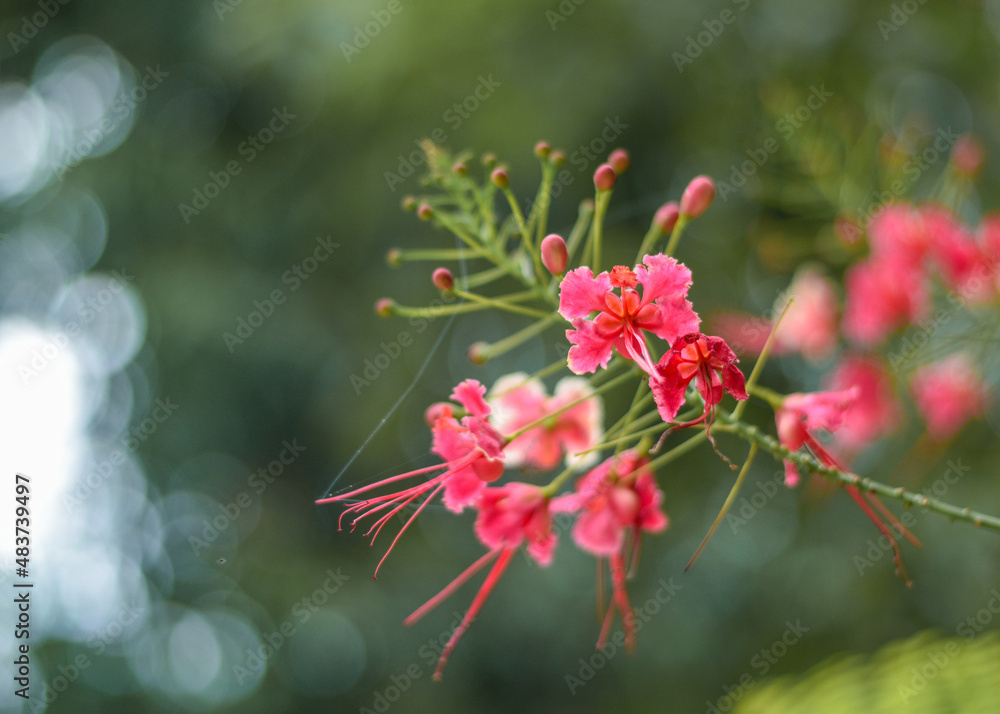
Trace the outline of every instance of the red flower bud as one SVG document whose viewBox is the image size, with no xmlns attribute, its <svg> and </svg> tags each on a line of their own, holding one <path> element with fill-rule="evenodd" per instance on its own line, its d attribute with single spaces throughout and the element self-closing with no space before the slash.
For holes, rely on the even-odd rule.
<svg viewBox="0 0 1000 714">
<path fill-rule="evenodd" d="M 452 272 L 446 268 L 442 267 L 434 270 L 432 277 L 433 284 L 440 290 L 445 291 L 451 291 L 454 287 L 454 278 Z"/>
<path fill-rule="evenodd" d="M 612 151 L 608 159 L 608 163 L 612 166 L 617 174 L 622 174 L 629 168 L 630 162 L 630 156 L 627 150 L 619 148 Z"/>
<path fill-rule="evenodd" d="M 503 189 L 507 187 L 509 183 L 509 178 L 507 172 L 502 168 L 496 168 L 491 175 L 491 182 L 497 187 Z"/>
<path fill-rule="evenodd" d="M 392 267 L 397 267 L 402 264 L 401 254 L 401 250 L 397 248 L 392 248 L 386 254 L 386 263 Z"/>
<path fill-rule="evenodd" d="M 395 302 L 389 298 L 381 298 L 375 304 L 375 309 L 376 313 L 383 317 L 387 317 L 394 314 Z"/>
<path fill-rule="evenodd" d="M 715 197 L 715 185 L 710 177 L 702 175 L 694 178 L 685 189 L 680 202 L 680 213 L 690 218 L 699 217 L 709 206 Z"/>
<path fill-rule="evenodd" d="M 420 219 L 427 221 L 431 220 L 433 216 L 433 210 L 431 206 L 427 204 L 421 204 L 417 211 L 417 214 Z"/>
<path fill-rule="evenodd" d="M 402 200 L 401 205 L 404 210 L 410 212 L 416 211 L 417 207 L 417 202 L 414 196 L 406 195 Z"/>
<path fill-rule="evenodd" d="M 565 272 L 568 260 L 568 253 L 565 241 L 562 237 L 556 234 L 550 234 L 541 241 L 541 259 L 544 265 L 549 271 L 555 275 L 560 275 Z"/>
<path fill-rule="evenodd" d="M 668 202 L 659 208 L 654 216 L 654 222 L 664 234 L 670 234 L 673 230 L 679 216 L 679 208 L 677 202 Z"/>
<path fill-rule="evenodd" d="M 549 157 L 551 151 L 551 147 L 548 142 L 543 141 L 539 141 L 534 148 L 534 152 L 536 156 L 540 159 L 544 159 Z"/>
<path fill-rule="evenodd" d="M 567 160 L 567 157 L 564 151 L 558 150 L 554 150 L 551 154 L 549 158 L 552 164 L 556 166 L 561 166 L 565 164 Z"/>
<path fill-rule="evenodd" d="M 594 173 L 594 181 L 595 185 L 598 190 L 610 190 L 615 186 L 617 175 L 614 168 L 609 164 L 601 164 Z"/>
<path fill-rule="evenodd" d="M 459 162 L 452 167 L 452 171 L 459 176 L 466 176 L 468 172 L 468 168 L 466 164 Z"/>
</svg>

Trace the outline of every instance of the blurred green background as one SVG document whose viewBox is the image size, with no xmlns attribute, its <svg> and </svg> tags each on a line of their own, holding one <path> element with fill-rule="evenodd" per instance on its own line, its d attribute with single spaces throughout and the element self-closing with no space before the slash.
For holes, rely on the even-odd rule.
<svg viewBox="0 0 1000 714">
<path fill-rule="evenodd" d="M 566 351 L 557 329 L 491 364 L 475 367 L 464 356 L 470 343 L 499 337 L 524 323 L 495 316 L 434 320 L 421 331 L 404 319 L 379 320 L 371 308 L 377 297 L 423 306 L 437 297 L 426 262 L 391 269 L 383 258 L 390 247 L 453 246 L 450 238 L 399 209 L 403 195 L 420 192 L 420 169 L 408 166 L 420 140 L 436 133 L 451 150 L 495 151 L 509 166 L 513 189 L 522 200 L 534 195 L 540 171 L 530 149 L 541 138 L 566 151 L 574 180 L 553 204 L 552 229 L 568 231 L 598 163 L 616 146 L 629 148 L 633 166 L 618 182 L 608 222 L 608 261 L 630 260 L 656 208 L 702 172 L 732 185 L 686 233 L 678 255 L 695 273 L 692 301 L 703 318 L 721 310 L 766 311 L 802 261 L 819 260 L 836 275 L 862 250 L 836 240 L 834 218 L 867 213 L 877 199 L 886 137 L 904 138 L 915 152 L 942 130 L 979 135 L 988 156 L 966 219 L 1000 203 L 1000 1 L 950 3 L 760 0 L 701 2 L 412 2 L 6 0 L 0 23 L 0 331 L 5 383 L 4 472 L 23 471 L 36 481 L 32 706 L 5 692 L 0 711 L 106 712 L 588 711 L 725 711 L 727 690 L 803 673 L 837 653 L 864 654 L 931 629 L 965 642 L 961 624 L 987 607 L 1000 585 L 1000 535 L 914 512 L 923 550 L 905 549 L 914 588 L 906 589 L 885 552 L 858 573 L 877 531 L 843 494 L 779 491 L 740 528 L 722 527 L 690 573 L 681 572 L 731 487 L 731 473 L 705 448 L 658 474 L 672 527 L 646 542 L 632 602 L 642 606 L 667 584 L 676 592 L 641 627 L 635 654 L 616 653 L 586 675 L 598 631 L 593 562 L 563 537 L 552 568 L 541 570 L 520 555 L 455 653 L 440 685 L 429 681 L 440 643 L 473 597 L 471 584 L 413 628 L 401 621 L 480 555 L 471 516 L 430 509 L 400 543 L 375 583 L 370 577 L 384 546 L 336 529 L 340 506 L 313 506 L 363 443 L 337 488 L 424 465 L 431 441 L 421 413 L 461 379 L 537 370 Z M 861 458 L 856 469 L 888 483 L 929 488 L 958 460 L 966 470 L 944 500 L 1000 514 L 996 407 L 989 420 L 971 425 L 947 448 L 922 451 L 918 419 Z M 897 695 L 895 678 L 881 679 L 880 711 L 992 711 L 1000 697 L 1000 663 L 976 678 L 980 691 L 944 704 Z M 764 383 L 782 391 L 816 388 L 825 368 L 789 358 L 769 364 Z M 352 381 L 404 331 L 414 340 L 367 384 Z M 905 196 L 926 196 L 948 161 L 943 153 L 907 184 Z M 746 495 L 764 491 L 781 467 L 760 457 Z M 388 421 L 382 419 L 406 391 L 443 333 L 426 370 Z M 767 657 L 791 628 L 803 633 L 772 663 Z M 613 420 L 631 397 L 623 392 L 607 402 Z M 747 414 L 770 430 L 770 414 L 756 403 Z M 744 446 L 720 436 L 722 448 L 742 457 Z M 59 340 L 74 319 L 84 334 Z M 13 649 L 2 650 L 7 681 Z"/>
</svg>

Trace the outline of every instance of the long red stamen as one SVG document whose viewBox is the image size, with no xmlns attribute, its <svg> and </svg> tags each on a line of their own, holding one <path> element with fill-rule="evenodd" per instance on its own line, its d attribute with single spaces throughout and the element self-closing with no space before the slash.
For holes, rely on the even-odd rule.
<svg viewBox="0 0 1000 714">
<path fill-rule="evenodd" d="M 501 553 L 473 601 L 460 624 L 452 634 L 439 660 L 433 676 L 434 681 L 440 681 L 445 666 L 451 654 L 461 637 L 471 624 L 503 574 L 511 559 L 516 549 L 506 547 Z"/>
<path fill-rule="evenodd" d="M 906 571 L 902 561 L 902 555 L 896 539 L 891 532 L 879 518 L 864 499 L 858 489 L 853 485 L 845 485 L 845 489 L 879 530 L 889 541 L 892 547 L 894 554 L 894 561 L 897 567 L 897 571 L 903 578 L 906 586 L 911 587 L 912 583 Z"/>
<path fill-rule="evenodd" d="M 405 619 L 404 624 L 408 626 L 414 624 L 457 590 L 491 560 L 501 552 L 499 548 L 488 552 L 471 565 L 435 596 Z"/>
<path fill-rule="evenodd" d="M 385 553 L 378 563 L 371 578 L 375 581 L 379 569 L 402 535 L 431 500 L 435 497 L 438 492 L 444 488 L 444 482 L 437 486 L 419 506 L 416 510 L 401 528 Z M 374 537 L 371 542 L 374 543 Z"/>
<path fill-rule="evenodd" d="M 881 501 L 876 494 L 869 491 L 864 494 L 876 507 L 887 521 L 917 548 L 923 547 L 921 543 L 911 531 L 905 527 Z"/>
<path fill-rule="evenodd" d="M 616 553 L 612 558 L 611 570 L 615 602 L 621 614 L 625 636 L 625 643 L 626 649 L 630 650 L 634 648 L 635 640 L 635 629 L 634 614 L 628 597 L 626 581 L 626 569 L 623 557 L 620 553 Z"/>
<path fill-rule="evenodd" d="M 447 463 L 420 469 L 391 477 L 346 493 L 341 495 L 324 498 L 316 501 L 315 504 L 323 504 L 351 498 L 359 494 L 385 485 L 396 481 L 449 467 Z"/>
</svg>

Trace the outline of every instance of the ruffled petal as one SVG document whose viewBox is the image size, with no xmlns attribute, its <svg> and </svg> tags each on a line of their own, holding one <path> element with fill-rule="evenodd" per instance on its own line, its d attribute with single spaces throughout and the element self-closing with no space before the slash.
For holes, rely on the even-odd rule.
<svg viewBox="0 0 1000 714">
<path fill-rule="evenodd" d="M 560 284 L 560 298 L 559 313 L 568 320 L 573 320 L 589 316 L 593 312 L 606 309 L 605 296 L 611 288 L 609 275 L 605 272 L 600 274 L 595 278 L 589 267 L 581 267 L 568 272 Z"/>
<path fill-rule="evenodd" d="M 596 328 L 593 322 L 583 319 L 577 319 L 572 322 L 575 329 L 566 331 L 567 338 L 572 345 L 568 354 L 568 364 L 572 372 L 579 375 L 596 371 L 598 367 L 605 368 L 610 360 L 618 335 L 610 336 L 600 333 Z"/>
</svg>

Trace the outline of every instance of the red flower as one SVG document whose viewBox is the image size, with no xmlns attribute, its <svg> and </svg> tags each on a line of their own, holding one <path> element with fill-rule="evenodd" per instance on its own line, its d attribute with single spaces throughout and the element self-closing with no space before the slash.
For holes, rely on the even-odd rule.
<svg viewBox="0 0 1000 714">
<path fill-rule="evenodd" d="M 692 332 L 676 341 L 670 351 L 661 358 L 656 372 L 650 379 L 650 384 L 659 413 L 665 422 L 672 422 L 685 401 L 685 391 L 692 380 L 697 379 L 697 387 L 705 402 L 705 411 L 701 417 L 683 425 L 688 426 L 707 420 L 706 426 L 712 421 L 715 405 L 721 402 L 724 392 L 741 401 L 748 399 L 744 376 L 736 366 L 738 359 L 722 338 Z"/>
<path fill-rule="evenodd" d="M 629 535 L 632 540 L 632 567 L 636 566 L 642 532 L 661 532 L 667 528 L 668 520 L 661 507 L 663 497 L 646 458 L 640 458 L 635 452 L 628 451 L 608 459 L 578 480 L 575 492 L 555 499 L 551 505 L 554 512 L 579 512 L 572 533 L 574 540 L 580 548 L 595 555 L 600 559 L 609 558 L 613 590 L 612 603 L 605 617 L 597 644 L 600 649 L 606 642 L 615 609 L 620 613 L 626 633 L 625 643 L 630 648 L 634 643 L 634 617 L 627 594 L 625 561 Z"/>
<path fill-rule="evenodd" d="M 645 343 L 644 331 L 649 332 L 669 342 L 698 328 L 700 321 L 686 297 L 691 283 L 691 272 L 672 258 L 659 254 L 644 256 L 643 265 L 637 265 L 634 271 L 625 266 L 617 266 L 609 273 L 605 271 L 594 277 L 589 267 L 581 267 L 569 272 L 561 283 L 559 313 L 572 322 L 574 329 L 567 331 L 567 338 L 573 345 L 568 354 L 569 367 L 576 374 L 594 372 L 599 367 L 606 367 L 615 349 L 624 356 L 635 361 L 646 373 L 653 374 L 655 366 Z M 635 288 L 642 285 L 642 295 Z"/>
<path fill-rule="evenodd" d="M 843 356 L 825 383 L 826 388 L 834 391 L 855 389 L 856 397 L 847 410 L 843 426 L 836 434 L 835 442 L 837 454 L 846 454 L 850 459 L 877 439 L 893 432 L 901 421 L 902 410 L 891 377 L 883 361 L 876 357 L 848 354 Z"/>
<path fill-rule="evenodd" d="M 556 539 L 551 530 L 551 519 L 549 511 L 549 500 L 540 487 L 522 483 L 511 483 L 502 487 L 485 489 L 476 504 L 480 511 L 475 526 L 476 535 L 490 550 L 435 596 L 404 620 L 406 625 L 412 625 L 448 597 L 491 561 L 496 560 L 488 575 L 458 627 L 453 632 L 440 657 L 433 676 L 434 680 L 440 680 L 445 666 L 458 641 L 473 621 L 507 568 L 513 555 L 522 544 L 527 542 L 528 553 L 542 566 L 550 565 Z"/>
<path fill-rule="evenodd" d="M 418 485 L 385 495 L 362 499 L 349 506 L 340 516 L 339 524 L 348 513 L 360 513 L 351 522 L 352 531 L 361 519 L 376 513 L 383 512 L 364 535 L 372 535 L 372 544 L 384 525 L 407 506 L 429 493 L 402 527 L 376 568 L 375 575 L 400 537 L 429 502 L 442 490 L 445 506 L 457 513 L 477 498 L 487 483 L 500 478 L 504 468 L 504 439 L 489 422 L 490 408 L 483 398 L 486 390 L 479 382 L 470 379 L 458 384 L 451 396 L 463 406 L 468 414 L 460 422 L 455 419 L 450 405 L 434 405 L 433 451 L 445 459 L 444 463 L 391 477 L 335 497 L 320 499 L 317 504 L 353 500 L 358 495 L 407 478 L 443 470 L 440 474 Z"/>
</svg>

